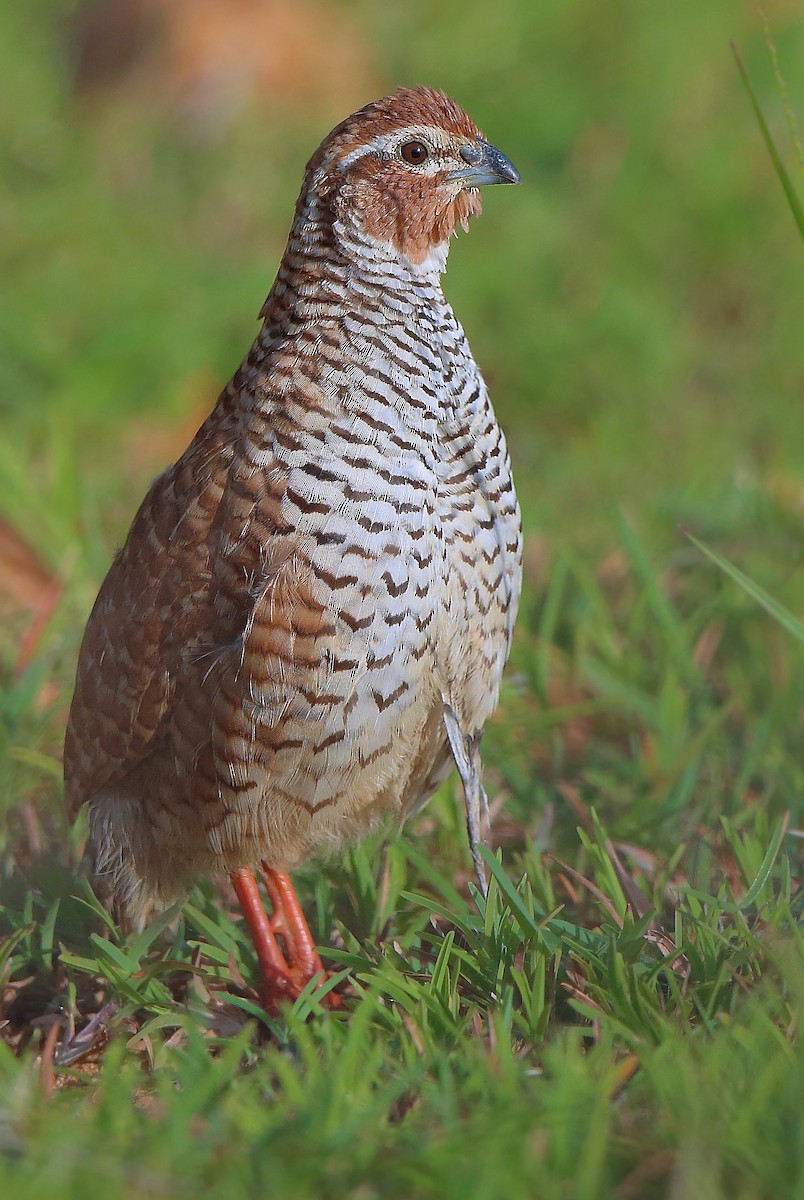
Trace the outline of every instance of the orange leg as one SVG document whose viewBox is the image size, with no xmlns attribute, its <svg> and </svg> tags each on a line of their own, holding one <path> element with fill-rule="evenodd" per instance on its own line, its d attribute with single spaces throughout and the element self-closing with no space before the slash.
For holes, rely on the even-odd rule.
<svg viewBox="0 0 804 1200">
<path fill-rule="evenodd" d="M 231 881 L 245 918 L 257 955 L 263 988 L 263 999 L 266 1010 L 272 1015 L 276 1015 L 279 1003 L 282 998 L 293 999 L 298 993 L 298 989 L 294 989 L 289 967 L 276 938 L 271 922 L 265 910 L 253 871 L 249 868 L 242 868 L 232 874 Z"/>
<path fill-rule="evenodd" d="M 315 949 L 315 943 L 297 896 L 290 876 L 276 871 L 263 862 L 262 867 L 263 878 L 272 906 L 271 926 L 274 932 L 283 938 L 291 965 L 292 975 L 299 985 L 299 992 L 314 976 L 320 976 L 320 982 L 326 981 L 327 975 L 320 958 Z M 341 1006 L 341 998 L 330 991 L 323 1000 L 328 1007 L 336 1008 Z"/>
<path fill-rule="evenodd" d="M 263 866 L 264 877 L 274 911 L 270 918 L 265 911 L 253 871 L 247 867 L 232 873 L 231 881 L 241 907 L 256 950 L 262 981 L 264 1006 L 269 1014 L 276 1015 L 281 1001 L 295 999 L 313 976 L 320 974 L 323 981 L 326 976 L 319 957 L 315 951 L 313 940 L 289 877 Z M 329 1007 L 338 1007 L 341 1000 L 330 992 L 325 999 Z M 284 953 L 277 939 L 278 933 L 287 947 Z"/>
</svg>

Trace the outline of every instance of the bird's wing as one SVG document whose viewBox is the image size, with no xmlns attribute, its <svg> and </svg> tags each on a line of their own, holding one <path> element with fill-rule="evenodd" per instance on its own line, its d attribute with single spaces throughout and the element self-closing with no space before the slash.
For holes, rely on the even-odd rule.
<svg viewBox="0 0 804 1200">
<path fill-rule="evenodd" d="M 209 530 L 220 502 L 231 463 L 236 418 L 232 412 L 231 385 L 184 455 L 154 482 L 137 513 L 124 547 L 116 556 L 99 593 L 89 619 L 79 655 L 75 689 L 65 741 L 65 787 L 68 804 L 73 813 L 96 793 L 120 780 L 153 750 L 161 736 L 189 654 L 209 628 Z"/>
</svg>

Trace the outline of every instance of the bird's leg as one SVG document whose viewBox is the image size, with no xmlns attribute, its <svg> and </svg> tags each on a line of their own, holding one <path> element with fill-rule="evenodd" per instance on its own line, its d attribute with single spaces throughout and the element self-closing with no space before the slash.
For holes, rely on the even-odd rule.
<svg viewBox="0 0 804 1200">
<path fill-rule="evenodd" d="M 243 912 L 257 955 L 263 987 L 263 1002 L 267 1012 L 271 1015 L 277 1014 L 280 1001 L 284 999 L 294 1000 L 301 990 L 293 977 L 293 973 L 279 945 L 271 921 L 264 907 L 253 871 L 246 867 L 234 872 L 231 877 L 231 882 Z"/>
<path fill-rule="evenodd" d="M 254 873 L 250 868 L 242 868 L 232 874 L 231 881 L 241 907 L 257 954 L 262 982 L 264 1007 L 270 1015 L 277 1015 L 282 1000 L 295 1000 L 310 981 L 318 975 L 322 983 L 327 976 L 316 950 L 314 941 L 289 876 L 277 872 L 262 863 L 263 876 L 273 909 L 270 917 L 265 910 Z M 328 1008 L 340 1008 L 342 1001 L 335 993 L 329 992 L 322 1000 Z M 283 939 L 285 951 L 280 946 L 277 935 Z"/>
<path fill-rule="evenodd" d="M 318 973 L 324 974 L 323 965 L 315 949 L 315 943 L 289 875 L 277 872 L 263 863 L 262 868 L 264 883 L 270 899 L 273 911 L 270 920 L 274 932 L 283 938 L 294 969 L 308 980 Z"/>
<path fill-rule="evenodd" d="M 289 875 L 278 872 L 263 862 L 262 867 L 263 878 L 272 906 L 271 927 L 284 941 L 290 972 L 299 992 L 317 975 L 322 983 L 328 976 L 315 947 L 315 943 Z M 329 1007 L 340 1007 L 340 997 L 330 991 L 324 998 L 324 1003 Z"/>
<path fill-rule="evenodd" d="M 479 849 L 484 840 L 480 814 L 485 813 L 487 821 L 489 814 L 487 797 L 480 778 L 479 734 L 466 735 L 462 732 L 457 715 L 451 705 L 444 703 L 444 722 L 450 747 L 464 790 L 469 841 L 476 876 L 483 896 L 487 895 L 488 886 L 485 865 Z"/>
</svg>

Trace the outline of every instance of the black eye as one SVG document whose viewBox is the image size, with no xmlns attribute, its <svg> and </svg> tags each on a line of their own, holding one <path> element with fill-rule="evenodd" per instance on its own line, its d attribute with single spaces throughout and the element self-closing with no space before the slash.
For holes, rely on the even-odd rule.
<svg viewBox="0 0 804 1200">
<path fill-rule="evenodd" d="M 419 165 L 426 161 L 429 153 L 428 149 L 421 141 L 413 140 L 402 144 L 400 151 L 403 160 L 411 165 Z"/>
</svg>

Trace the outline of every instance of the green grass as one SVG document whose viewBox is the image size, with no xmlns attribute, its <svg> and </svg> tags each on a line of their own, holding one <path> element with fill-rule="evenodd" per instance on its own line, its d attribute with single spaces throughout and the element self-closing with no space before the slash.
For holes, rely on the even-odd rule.
<svg viewBox="0 0 804 1200">
<path fill-rule="evenodd" d="M 324 131 L 368 95 L 309 100 L 251 97 L 234 120 L 206 123 L 133 76 L 111 91 L 73 94 L 68 47 L 74 3 L 38 0 L 0 10 L 0 100 L 10 128 L 0 152 L 3 291 L 0 295 L 0 512 L 64 581 L 63 597 L 24 674 L 11 668 L 29 613 L 7 610 L 0 628 L 0 1090 L 0 1192 L 27 1200 L 215 1195 L 659 1200 L 804 1199 L 804 1057 L 797 1031 L 804 995 L 801 871 L 804 700 L 800 245 L 778 170 L 799 198 L 802 181 L 759 17 L 721 0 L 660 8 L 611 0 L 540 6 L 518 1 L 339 5 L 381 90 L 402 82 L 431 82 L 455 93 L 521 169 L 525 186 L 488 197 L 484 218 L 455 246 L 446 283 L 509 432 L 526 525 L 526 591 L 499 715 L 483 739 L 487 783 L 495 811 L 488 900 L 474 892 L 460 800 L 450 783 L 412 825 L 298 873 L 299 890 L 330 969 L 341 977 L 345 1010 L 326 1014 L 310 994 L 272 1021 L 256 1007 L 254 955 L 228 892 L 202 882 L 183 909 L 137 936 L 122 938 L 81 876 L 84 827 L 68 828 L 61 808 L 60 751 L 78 640 L 96 589 L 137 502 L 191 416 L 200 417 L 246 347 L 275 268 L 304 162 Z M 789 8 L 769 16 L 792 111 L 801 111 L 804 24 Z M 730 54 L 732 39 L 746 62 L 751 100 Z"/>
<path fill-rule="evenodd" d="M 42 873 L 27 910 L 5 910 L 16 931 L 7 968 L 29 981 L 15 996 L 47 1013 L 81 1010 L 81 990 L 94 988 L 117 1006 L 97 1076 L 81 1065 L 56 1067 L 56 1095 L 31 1051 L 0 1056 L 4 1179 L 11 1194 L 80 1196 L 125 1181 L 131 1196 L 202 1190 L 212 1196 L 272 1187 L 291 1195 L 454 1196 L 561 1196 L 642 1195 L 736 1196 L 799 1196 L 803 1181 L 800 1145 L 804 1062 L 791 1037 L 804 976 L 785 860 L 761 855 L 771 832 L 758 814 L 748 829 L 726 825 L 718 846 L 734 867 L 734 886 L 721 882 L 716 896 L 686 884 L 670 889 L 657 878 L 646 917 L 636 919 L 614 871 L 600 830 L 585 838 L 577 862 L 601 891 L 563 908 L 555 891 L 563 873 L 533 847 L 511 876 L 489 855 L 493 878 L 487 902 L 469 903 L 429 865 L 403 843 L 356 851 L 344 868 L 313 885 L 318 913 L 334 914 L 345 946 L 328 957 L 350 973 L 353 995 L 347 1012 L 323 1015 L 313 997 L 303 997 L 279 1020 L 255 1020 L 229 965 L 253 978 L 251 949 L 210 892 L 196 893 L 163 946 L 120 943 L 114 930 L 91 931 L 86 898 L 63 897 L 54 928 L 51 888 L 76 882 Z M 667 919 L 664 940 L 645 934 Z M 781 825 L 770 839 L 778 857 Z M 54 967 L 53 948 L 68 943 Z M 396 911 L 387 927 L 383 905 Z"/>
</svg>

